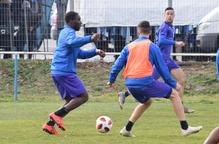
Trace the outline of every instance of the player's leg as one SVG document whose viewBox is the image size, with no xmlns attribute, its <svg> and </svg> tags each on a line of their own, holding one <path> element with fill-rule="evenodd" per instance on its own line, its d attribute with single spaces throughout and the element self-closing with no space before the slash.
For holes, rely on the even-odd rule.
<svg viewBox="0 0 219 144">
<path fill-rule="evenodd" d="M 219 142 L 219 127 L 218 127 L 213 130 L 212 131 L 208 136 L 205 141 L 204 144 L 218 144 Z"/>
<path fill-rule="evenodd" d="M 169 91 L 166 90 L 166 87 L 163 87 L 163 83 L 161 83 L 157 81 L 153 81 L 152 83 L 146 86 L 143 86 L 138 88 L 132 87 L 128 87 L 129 90 L 133 97 L 140 103 L 135 109 L 130 117 L 128 122 L 124 128 L 120 131 L 120 134 L 124 136 L 130 136 L 132 135 L 131 132 L 132 127 L 134 124 L 140 117 L 147 108 L 151 105 L 151 101 L 150 98 L 160 98 L 167 97 L 170 93 L 171 88 L 167 87 L 169 88 Z M 166 86 L 165 84 L 164 86 Z"/>
<path fill-rule="evenodd" d="M 78 107 L 84 103 L 88 100 L 88 95 L 86 91 L 85 93 L 81 94 L 78 96 L 73 98 L 69 96 L 65 97 L 65 101 L 66 101 L 65 105 L 59 109 L 57 111 L 50 114 L 50 118 L 48 122 L 47 121 L 47 125 L 52 126 L 54 126 L 56 124 L 58 125 L 60 129 L 65 130 L 64 123 L 63 125 L 62 120 L 69 112 Z"/>
<path fill-rule="evenodd" d="M 64 99 L 68 97 L 67 95 L 66 97 L 66 93 L 67 93 L 65 88 L 62 86 L 61 82 L 63 82 L 64 77 L 58 76 L 52 76 L 53 81 L 57 89 L 60 94 L 61 98 Z M 49 119 L 47 123 L 45 123 L 42 127 L 43 131 L 44 131 L 50 134 L 54 134 L 54 135 L 58 134 L 58 132 L 55 128 L 54 126 L 55 124 L 54 120 L 52 119 L 50 115 L 53 114 L 55 118 L 56 117 L 58 117 L 53 113 L 55 112 L 51 113 L 49 116 Z M 62 109 L 62 108 L 63 107 L 59 108 Z"/>
<path fill-rule="evenodd" d="M 175 68 L 177 69 L 172 69 L 171 72 L 172 75 L 177 81 L 181 86 L 182 87 L 180 91 L 179 90 L 179 95 L 182 99 L 183 95 L 186 81 L 186 75 L 181 68 Z"/>
<path fill-rule="evenodd" d="M 119 92 L 118 95 L 118 102 L 121 109 L 123 109 L 123 106 L 125 102 L 126 96 L 127 98 L 130 94 L 128 90 L 124 91 L 126 92 Z"/>
<path fill-rule="evenodd" d="M 184 111 L 183 105 L 181 101 L 181 97 L 180 99 L 178 92 L 177 91 L 173 89 L 170 96 L 170 99 L 172 103 L 174 111 L 179 121 L 180 122 L 182 135 L 184 135 L 184 136 L 199 132 L 202 128 L 202 126 L 194 127 L 190 127 L 187 121 L 186 120 L 185 114 Z"/>
<path fill-rule="evenodd" d="M 78 96 L 71 99 L 68 103 L 64 105 L 64 107 L 67 111 L 71 111 L 83 104 L 88 101 L 88 94 L 89 93 L 85 92 L 83 93 Z"/>
<path fill-rule="evenodd" d="M 43 126 L 44 131 L 49 132 L 47 133 L 53 134 L 51 133 L 50 132 L 48 129 L 47 131 L 47 127 L 54 127 L 55 123 L 53 120 L 54 119 L 49 118 L 49 121 L 45 124 Z M 65 102 L 64 106 L 69 103 L 69 102 L 71 99 L 71 97 L 67 97 L 65 98 Z M 54 132 L 58 134 L 58 130 L 57 132 Z M 61 106 L 60 110 L 62 108 Z M 54 128 L 49 128 L 52 129 Z M 56 131 L 56 130 L 55 129 L 55 131 Z"/>
<path fill-rule="evenodd" d="M 64 88 L 64 92 L 60 92 L 60 93 L 64 99 L 65 99 L 66 103 L 63 107 L 55 112 L 50 114 L 50 116 L 57 125 L 63 130 L 65 130 L 64 126 L 62 122 L 62 118 L 68 114 L 69 112 L 78 107 L 84 103 L 88 100 L 88 94 L 84 85 L 77 75 L 70 75 L 72 76 L 68 76 L 62 79 L 62 82 L 59 84 Z"/>
<path fill-rule="evenodd" d="M 125 127 L 121 129 L 120 133 L 122 136 L 131 137 L 135 137 L 131 132 L 131 130 L 134 124 L 141 116 L 148 107 L 149 109 L 150 104 L 151 106 L 152 101 L 149 99 L 144 103 L 140 103 L 136 106 L 129 119 Z"/>
<path fill-rule="evenodd" d="M 178 64 L 177 64 L 172 60 L 170 60 L 167 64 L 168 67 L 172 75 L 177 81 L 181 86 L 181 89 L 179 91 L 179 95 L 183 103 L 183 96 L 184 90 L 186 83 L 186 75 L 182 69 L 180 68 Z M 195 111 L 192 109 L 187 108 L 184 104 L 184 109 L 185 113 L 192 113 Z"/>
<path fill-rule="evenodd" d="M 149 109 L 149 107 L 151 104 L 152 102 L 150 98 L 149 100 L 142 104 L 143 103 L 139 103 L 134 110 L 129 119 L 130 122 L 135 123 L 141 116 L 148 107 Z M 128 128 L 127 130 L 132 130 Z"/>
<path fill-rule="evenodd" d="M 70 101 L 72 98 L 68 96 L 66 96 L 65 98 L 65 102 L 66 101 L 64 106 L 57 110 L 57 111 L 50 114 L 48 122 L 44 124 L 42 128 L 43 128 L 44 131 L 50 134 L 58 134 L 58 132 L 55 128 L 54 125 L 56 124 L 55 120 L 58 121 L 59 121 L 59 125 L 60 125 L 61 122 L 61 126 L 59 126 L 62 130 L 65 130 L 64 125 L 63 123 L 62 125 L 62 119 L 69 111 L 65 108 L 65 104 L 66 106 Z"/>
<path fill-rule="evenodd" d="M 88 99 L 88 95 L 84 85 L 80 79 L 75 75 L 70 75 L 72 76 L 53 76 L 53 80 L 62 98 L 63 99 L 64 99 L 66 103 L 65 104 L 62 108 L 59 109 L 55 112 L 50 113 L 49 118 L 50 116 L 50 120 L 46 123 L 49 125 L 53 125 L 53 127 L 55 122 L 59 127 L 60 129 L 65 130 L 64 125 L 62 122 L 62 118 L 67 115 L 70 111 L 78 107 L 82 104 L 86 102 Z"/>
<path fill-rule="evenodd" d="M 172 101 L 173 108 L 176 115 L 179 121 L 184 121 L 186 120 L 185 115 L 183 108 L 183 105 L 179 96 L 178 92 L 175 90 L 173 88 L 170 96 L 170 100 Z M 185 129 L 189 128 L 188 127 L 188 123 L 186 127 Z"/>
<path fill-rule="evenodd" d="M 179 121 L 181 126 L 181 130 L 183 135 L 188 135 L 199 131 L 203 128 L 201 126 L 197 127 L 190 127 L 187 122 L 186 120 L 182 102 L 179 96 L 177 91 L 172 89 L 171 87 L 164 83 L 157 81 L 153 81 L 152 83 L 142 88 L 129 88 L 129 90 L 131 93 L 135 98 L 137 100 L 142 103 L 145 102 L 146 99 L 151 98 L 170 98 L 172 102 L 174 110 Z"/>
</svg>

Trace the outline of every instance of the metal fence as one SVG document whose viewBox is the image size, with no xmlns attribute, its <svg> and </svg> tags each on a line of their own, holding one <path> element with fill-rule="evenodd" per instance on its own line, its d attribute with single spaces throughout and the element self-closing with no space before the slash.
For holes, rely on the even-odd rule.
<svg viewBox="0 0 219 144">
<path fill-rule="evenodd" d="M 1 0 L 0 3 L 0 51 L 37 51 L 41 48 L 42 51 L 48 51 L 48 45 L 47 39 L 49 38 L 50 24 L 50 18 L 51 6 L 54 1 L 38 0 L 12 0 L 14 1 L 8 0 Z M 4 58 L 11 58 L 11 55 L 5 53 Z M 31 55 L 28 56 L 31 58 Z"/>
<path fill-rule="evenodd" d="M 100 41 L 95 43 L 97 48 L 102 49 L 109 53 L 118 54 L 126 44 L 137 38 L 136 25 L 138 24 L 133 24 L 127 19 L 129 15 L 132 16 L 133 10 L 131 9 L 125 13 L 125 10 L 130 7 L 132 0 L 118 0 L 118 5 L 109 3 L 108 1 L 102 0 L 55 0 L 0 0 L 0 51 L 14 51 L 37 52 L 37 51 L 44 52 L 52 52 L 56 46 L 56 41 L 60 32 L 64 25 L 64 15 L 66 11 L 73 10 L 77 11 L 81 16 L 84 21 L 83 35 L 92 34 L 97 32 L 101 34 Z M 176 31 L 175 36 L 175 40 L 183 40 L 187 45 L 182 49 L 173 49 L 174 55 L 177 55 L 176 60 L 210 60 L 216 51 L 219 46 L 219 34 L 215 32 L 214 36 L 197 37 L 198 25 L 184 22 L 185 23 L 178 23 L 175 27 Z M 147 20 L 152 21 L 152 34 L 150 39 L 155 42 L 155 34 L 159 26 L 163 20 L 163 9 L 169 5 L 178 8 L 177 1 L 173 0 L 168 0 L 164 1 L 158 6 L 157 6 L 159 13 L 153 13 L 148 5 L 149 4 L 153 7 L 157 5 L 158 1 L 152 2 L 156 4 L 149 3 L 149 0 L 137 0 L 136 3 L 141 2 L 142 4 L 134 4 L 136 14 L 134 19 L 140 20 L 142 16 L 148 18 Z M 211 3 L 213 4 L 206 5 L 206 14 L 219 4 L 219 2 Z M 11 58 L 13 55 L 4 53 L 0 58 Z M 30 54 L 26 58 L 32 59 L 39 58 Z M 23 54 L 19 54 L 19 58 L 25 58 Z M 147 7 L 141 7 L 143 3 Z M 201 57 L 201 55 L 208 56 L 210 57 Z M 190 6 L 194 9 L 194 4 Z M 156 20 L 151 19 L 156 16 Z M 185 9 L 185 7 L 180 7 L 181 9 Z M 116 10 L 116 14 L 112 12 Z M 143 13 L 147 14 L 139 16 Z M 85 46 L 86 50 L 89 46 Z M 190 14 L 191 16 L 196 14 Z"/>
</svg>

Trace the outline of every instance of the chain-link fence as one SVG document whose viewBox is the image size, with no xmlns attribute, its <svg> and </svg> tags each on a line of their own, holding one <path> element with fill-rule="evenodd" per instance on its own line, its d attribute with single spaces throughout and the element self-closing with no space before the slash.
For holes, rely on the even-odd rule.
<svg viewBox="0 0 219 144">
<path fill-rule="evenodd" d="M 155 42 L 155 35 L 157 30 L 164 20 L 163 16 L 164 10 L 168 5 L 172 5 L 175 9 L 176 15 L 174 23 L 175 27 L 175 40 L 183 40 L 187 45 L 181 49 L 173 49 L 173 53 L 215 53 L 219 45 L 219 6 L 219 0 L 212 0 L 211 3 L 204 0 L 184 0 L 180 1 L 172 0 L 158 0 L 154 1 L 150 0 L 138 0 L 134 1 L 130 0 L 59 0 L 0 0 L 0 51 L 21 51 L 30 52 L 35 51 L 52 52 L 56 46 L 56 42 L 59 32 L 63 29 L 64 23 L 64 16 L 67 11 L 74 10 L 80 14 L 84 25 L 83 34 L 91 34 L 97 32 L 101 34 L 100 41 L 96 42 L 96 47 L 104 50 L 107 52 L 120 52 L 125 45 L 137 38 L 136 25 L 142 20 L 146 20 L 150 21 L 152 28 L 152 33 L 150 39 Z M 5 54 L 0 56 L 3 58 L 11 58 L 11 54 Z M 185 60 L 190 59 L 187 57 L 178 57 L 177 60 Z M 30 55 L 26 58 L 38 58 Z M 19 55 L 20 58 L 25 57 L 24 55 Z M 85 46 L 86 48 L 90 46 Z"/>
<path fill-rule="evenodd" d="M 48 51 L 49 44 L 46 40 L 51 37 L 49 36 L 50 26 L 50 15 L 52 8 L 53 1 L 39 0 L 12 0 L 14 1 L 8 0 L 1 0 L 0 3 L 0 51 L 24 51 L 28 52 L 37 51 L 40 49 L 43 51 Z M 11 58 L 11 55 L 5 54 L 2 58 Z M 30 54 L 28 57 L 29 58 L 33 57 Z M 25 56 L 20 55 L 21 58 Z"/>
</svg>

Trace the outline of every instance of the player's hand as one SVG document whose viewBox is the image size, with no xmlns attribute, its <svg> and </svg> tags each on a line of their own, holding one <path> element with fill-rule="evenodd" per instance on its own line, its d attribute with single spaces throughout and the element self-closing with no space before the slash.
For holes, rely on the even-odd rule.
<svg viewBox="0 0 219 144">
<path fill-rule="evenodd" d="M 98 33 L 96 33 L 91 36 L 91 40 L 92 42 L 96 42 L 100 37 L 100 34 Z"/>
<path fill-rule="evenodd" d="M 175 47 L 176 45 L 177 48 L 181 48 L 185 46 L 185 43 L 182 41 L 176 41 Z"/>
<path fill-rule="evenodd" d="M 114 83 L 108 82 L 107 81 L 107 85 L 111 88 L 114 88 Z"/>
<path fill-rule="evenodd" d="M 178 91 L 180 91 L 182 87 L 178 82 L 176 85 L 176 88 L 174 88 Z"/>
<path fill-rule="evenodd" d="M 96 50 L 96 54 L 103 58 L 105 57 L 105 52 L 103 50 L 97 49 Z"/>
</svg>

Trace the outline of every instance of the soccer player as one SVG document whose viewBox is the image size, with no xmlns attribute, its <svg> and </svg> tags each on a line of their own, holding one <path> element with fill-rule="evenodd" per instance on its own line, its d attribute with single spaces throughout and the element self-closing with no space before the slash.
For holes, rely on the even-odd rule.
<svg viewBox="0 0 219 144">
<path fill-rule="evenodd" d="M 126 86 L 132 95 L 139 103 L 136 107 L 129 119 L 127 125 L 120 131 L 120 135 L 130 137 L 135 136 L 130 132 L 134 124 L 140 117 L 143 113 L 151 104 L 151 98 L 166 98 L 171 100 L 173 108 L 180 123 L 182 135 L 189 135 L 193 133 L 199 132 L 202 128 L 202 126 L 196 127 L 190 127 L 186 119 L 181 100 L 176 90 L 179 90 L 181 86 L 171 76 L 166 65 L 165 64 L 163 59 L 159 48 L 153 43 L 149 40 L 149 36 L 151 31 L 149 22 L 143 21 L 139 23 L 137 28 L 139 36 L 137 40 L 136 40 L 124 47 L 120 55 L 112 67 L 111 71 L 109 75 L 109 80 L 108 85 L 112 87 L 115 81 L 118 74 L 122 69 L 125 65 L 125 68 L 123 74 L 125 81 Z M 161 75 L 165 82 L 165 83 L 155 80 L 152 74 L 153 72 L 153 64 Z"/>
<path fill-rule="evenodd" d="M 84 50 L 80 49 L 80 47 L 88 43 L 97 41 L 99 37 L 99 34 L 93 34 L 92 36 L 88 36 L 80 37 L 76 35 L 76 31 L 80 31 L 79 30 L 82 24 L 81 19 L 78 13 L 71 11 L 65 15 L 65 20 L 66 24 L 64 28 L 60 33 L 58 41 L 58 45 L 55 50 L 53 59 L 51 65 L 51 73 L 53 81 L 61 97 L 65 102 L 64 106 L 56 111 L 49 114 L 49 121 L 42 126 L 43 131 L 47 132 L 47 133 L 56 135 L 59 132 L 54 128 L 55 123 L 61 130 L 65 130 L 64 123 L 63 125 L 62 118 L 65 116 L 71 111 L 75 109 L 84 103 L 88 100 L 88 94 L 86 89 L 83 83 L 77 75 L 76 68 L 77 58 L 83 59 L 90 58 L 96 55 L 100 55 L 101 57 L 105 57 L 105 52 L 101 50 L 96 49 Z"/>
<path fill-rule="evenodd" d="M 212 131 L 206 139 L 204 143 L 205 144 L 218 144 L 219 142 L 219 127 L 218 127 L 213 130 Z"/>
<path fill-rule="evenodd" d="M 165 20 L 161 26 L 159 28 L 157 34 L 156 32 L 157 38 L 157 44 L 161 51 L 163 59 L 169 70 L 171 74 L 177 81 L 181 86 L 181 89 L 179 89 L 179 94 L 182 100 L 183 98 L 183 94 L 186 80 L 186 76 L 182 69 L 179 66 L 171 57 L 171 53 L 173 45 L 175 45 L 176 48 L 180 48 L 186 45 L 185 44 L 183 41 L 174 41 L 174 33 L 175 31 L 173 25 L 172 25 L 175 15 L 174 9 L 171 7 L 169 7 L 165 9 L 164 20 L 165 18 Z M 124 103 L 125 101 L 125 97 L 129 96 L 128 95 L 128 92 L 124 92 L 126 93 L 119 93 L 119 103 L 121 108 Z M 154 78 L 157 79 L 161 76 L 160 75 L 154 67 L 153 72 Z M 195 111 L 192 109 L 186 108 L 184 105 L 184 112 L 187 113 L 191 113 Z"/>
</svg>

